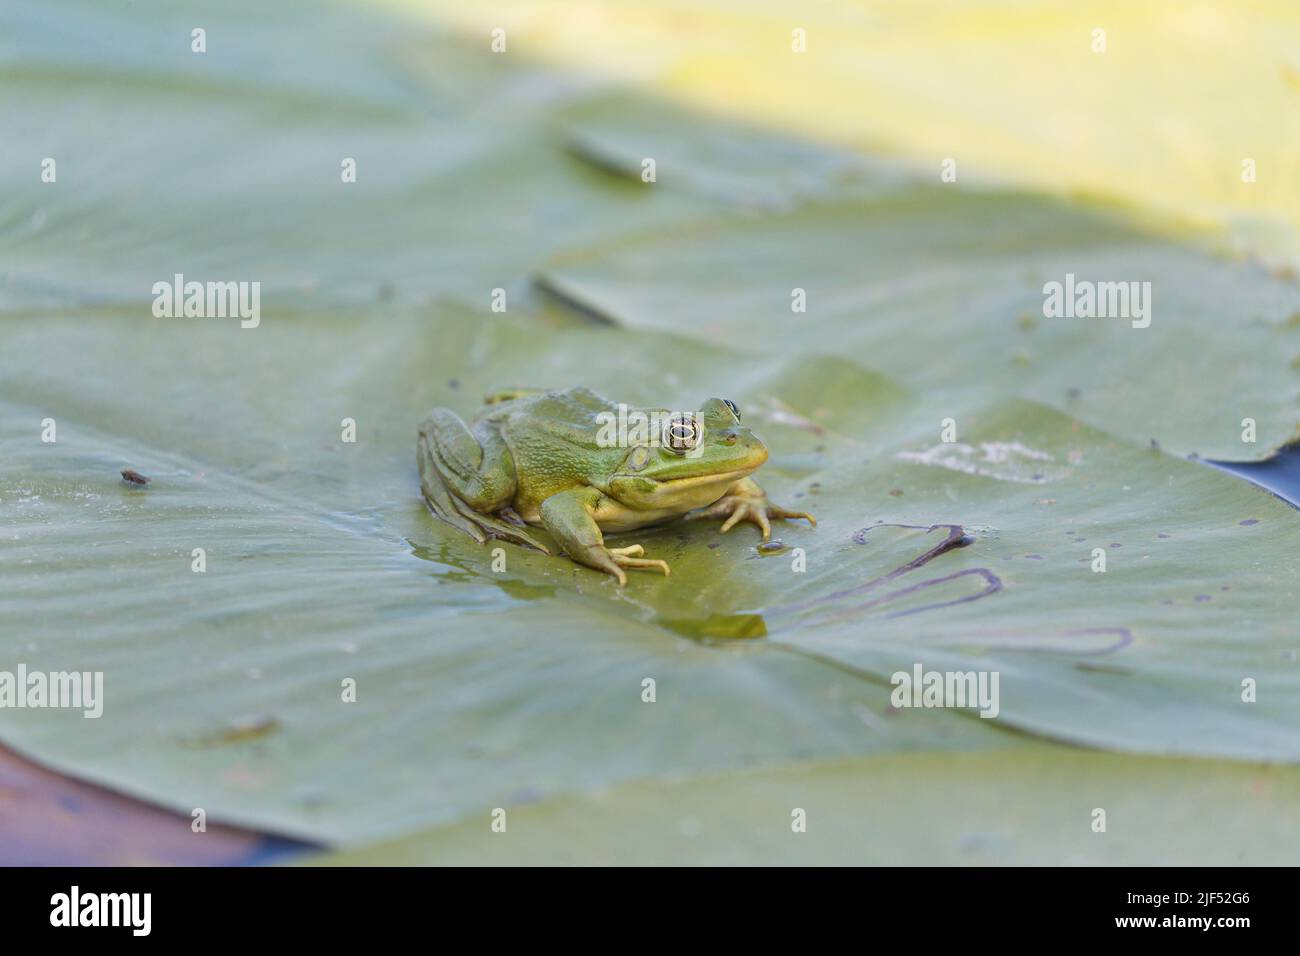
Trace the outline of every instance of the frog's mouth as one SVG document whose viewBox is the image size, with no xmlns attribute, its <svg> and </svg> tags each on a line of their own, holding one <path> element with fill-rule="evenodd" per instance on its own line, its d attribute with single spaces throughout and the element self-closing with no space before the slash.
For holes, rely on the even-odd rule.
<svg viewBox="0 0 1300 956">
<path fill-rule="evenodd" d="M 757 471 L 757 465 L 703 474 L 661 479 L 648 476 L 617 476 L 610 482 L 611 496 L 633 508 L 651 511 L 664 508 L 668 513 L 681 513 L 716 502 L 734 483 Z"/>
<path fill-rule="evenodd" d="M 668 479 L 651 479 L 656 485 L 677 490 L 684 490 L 705 485 L 720 484 L 730 484 L 752 474 L 757 470 L 758 466 L 754 466 L 725 472 L 715 472 L 702 475 Z"/>
</svg>

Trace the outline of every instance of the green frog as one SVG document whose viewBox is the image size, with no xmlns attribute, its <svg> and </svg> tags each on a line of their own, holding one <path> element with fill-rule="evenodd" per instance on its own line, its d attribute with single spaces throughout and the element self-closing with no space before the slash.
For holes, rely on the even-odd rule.
<svg viewBox="0 0 1300 956">
<path fill-rule="evenodd" d="M 551 553 L 526 530 L 528 525 L 544 527 L 572 560 L 609 574 L 626 585 L 625 569 L 651 569 L 671 573 L 667 562 L 646 556 L 641 544 L 607 547 L 603 534 L 630 531 L 682 517 L 723 519 L 722 533 L 744 520 L 758 525 L 765 541 L 770 537 L 770 519 L 804 519 L 815 526 L 813 515 L 772 504 L 751 476 L 769 457 L 764 443 L 740 421 L 740 410 L 729 400 L 711 398 L 696 412 L 680 414 L 663 409 L 627 409 L 581 387 L 562 391 L 510 390 L 489 395 L 481 412 L 468 425 L 448 408 L 434 408 L 420 426 L 417 451 L 423 496 L 434 515 L 482 543 L 492 536 Z"/>
</svg>

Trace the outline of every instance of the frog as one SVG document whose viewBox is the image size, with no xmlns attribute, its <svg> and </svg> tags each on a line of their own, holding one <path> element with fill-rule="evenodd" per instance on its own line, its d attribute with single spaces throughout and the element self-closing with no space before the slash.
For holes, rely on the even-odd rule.
<svg viewBox="0 0 1300 956">
<path fill-rule="evenodd" d="M 666 561 L 648 556 L 642 544 L 610 546 L 604 538 L 677 520 L 721 519 L 722 534 L 743 522 L 757 525 L 765 542 L 771 535 L 771 520 L 805 520 L 814 528 L 817 520 L 809 513 L 776 506 L 751 476 L 768 460 L 768 447 L 741 420 L 741 409 L 729 399 L 710 398 L 691 414 L 616 404 L 584 386 L 561 390 L 503 389 L 486 395 L 483 408 L 468 423 L 450 408 L 432 408 L 419 427 L 417 451 L 421 491 L 430 513 L 481 544 L 498 538 L 551 555 L 551 550 L 529 530 L 543 528 L 570 560 L 614 577 L 620 587 L 627 585 L 627 570 L 671 571 Z M 618 420 L 633 425 L 619 433 L 612 425 Z"/>
</svg>

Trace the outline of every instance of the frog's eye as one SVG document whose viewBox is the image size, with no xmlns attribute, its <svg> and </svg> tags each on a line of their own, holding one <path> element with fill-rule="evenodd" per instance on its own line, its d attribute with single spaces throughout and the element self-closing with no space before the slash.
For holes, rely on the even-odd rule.
<svg viewBox="0 0 1300 956">
<path fill-rule="evenodd" d="M 638 445 L 633 448 L 626 459 L 626 467 L 633 472 L 641 470 L 649 462 L 651 455 L 650 449 L 644 445 Z"/>
<path fill-rule="evenodd" d="M 685 415 L 672 416 L 665 424 L 663 431 L 663 444 L 671 450 L 680 454 L 693 450 L 698 447 L 702 438 L 702 428 L 693 416 Z"/>
<path fill-rule="evenodd" d="M 738 421 L 740 420 L 740 412 L 736 404 L 730 400 L 724 398 L 723 401 L 732 412 Z"/>
</svg>

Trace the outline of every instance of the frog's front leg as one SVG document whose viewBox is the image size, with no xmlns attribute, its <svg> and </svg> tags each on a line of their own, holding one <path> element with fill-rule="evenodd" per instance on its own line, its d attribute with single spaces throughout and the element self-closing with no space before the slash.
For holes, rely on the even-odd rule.
<svg viewBox="0 0 1300 956">
<path fill-rule="evenodd" d="M 666 576 L 670 573 L 668 564 L 662 560 L 643 558 L 644 550 L 640 544 L 622 548 L 609 548 L 605 546 L 602 533 L 593 513 L 604 495 L 596 488 L 580 488 L 553 494 L 540 505 L 540 515 L 543 525 L 559 542 L 568 556 L 575 561 L 615 576 L 621 586 L 627 583 L 623 568 L 660 568 Z"/>
<path fill-rule="evenodd" d="M 760 526 L 763 540 L 769 540 L 771 531 L 769 519 L 807 519 L 814 528 L 817 520 L 807 512 L 789 511 L 769 501 L 763 489 L 750 478 L 746 477 L 732 484 L 720 499 L 710 506 L 688 514 L 685 520 L 696 520 L 704 518 L 726 518 L 720 530 L 724 534 L 743 519 Z"/>
</svg>

